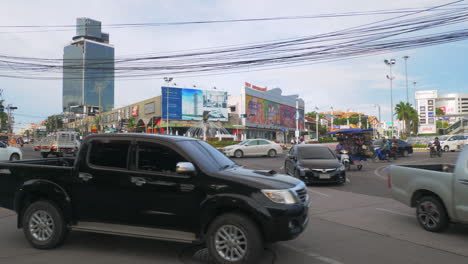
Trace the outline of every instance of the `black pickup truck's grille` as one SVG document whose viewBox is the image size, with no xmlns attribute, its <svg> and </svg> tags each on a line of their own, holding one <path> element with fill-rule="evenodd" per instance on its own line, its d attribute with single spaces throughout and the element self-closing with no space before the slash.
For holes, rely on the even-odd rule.
<svg viewBox="0 0 468 264">
<path fill-rule="evenodd" d="M 304 203 L 307 199 L 308 196 L 307 189 L 303 188 L 302 189 L 296 190 L 296 192 L 300 200 L 300 201 Z"/>
</svg>

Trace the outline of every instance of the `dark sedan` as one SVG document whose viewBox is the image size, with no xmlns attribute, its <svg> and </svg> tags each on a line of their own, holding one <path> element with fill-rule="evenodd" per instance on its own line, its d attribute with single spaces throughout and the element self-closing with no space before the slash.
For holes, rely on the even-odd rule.
<svg viewBox="0 0 468 264">
<path fill-rule="evenodd" d="M 398 149 L 397 151 L 398 155 L 405 157 L 409 156 L 408 155 L 413 153 L 413 146 L 409 143 L 403 140 L 399 139 L 397 139 L 398 145 Z M 373 146 L 374 144 L 374 149 L 380 148 L 382 145 L 382 140 L 380 139 L 375 141 L 374 140 Z M 390 138 L 390 144 L 392 140 Z"/>
<path fill-rule="evenodd" d="M 300 179 L 307 184 L 312 183 L 346 183 L 346 175 L 345 168 L 330 148 L 324 145 L 314 144 L 305 144 L 303 145 L 297 145 L 291 148 L 285 160 L 285 172 L 290 175 Z"/>
</svg>

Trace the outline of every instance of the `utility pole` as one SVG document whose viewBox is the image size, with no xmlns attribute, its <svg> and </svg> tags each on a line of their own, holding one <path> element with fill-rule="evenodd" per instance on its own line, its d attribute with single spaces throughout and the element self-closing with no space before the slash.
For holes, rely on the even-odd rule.
<svg viewBox="0 0 468 264">
<path fill-rule="evenodd" d="M 414 106 L 416 109 L 416 96 L 415 98 L 416 86 L 417 82 L 415 80 L 413 83 L 413 92 Z"/>
<path fill-rule="evenodd" d="M 319 108 L 317 107 L 315 107 L 316 113 L 316 133 L 317 143 L 319 139 L 319 114 L 318 112 Z"/>
<path fill-rule="evenodd" d="M 169 88 L 170 87 L 166 87 L 166 134 L 169 134 Z M 164 77 L 164 80 L 167 84 L 169 86 L 169 83 L 174 79 L 171 77 Z"/>
<path fill-rule="evenodd" d="M 405 67 L 406 83 L 406 101 L 409 105 L 409 95 L 408 80 L 407 65 L 407 61 L 409 57 L 410 56 L 405 56 L 403 57 L 405 61 Z"/>
</svg>

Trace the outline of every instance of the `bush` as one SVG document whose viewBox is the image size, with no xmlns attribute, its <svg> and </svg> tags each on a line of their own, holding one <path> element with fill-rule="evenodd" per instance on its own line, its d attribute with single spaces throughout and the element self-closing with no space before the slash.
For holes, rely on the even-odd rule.
<svg viewBox="0 0 468 264">
<path fill-rule="evenodd" d="M 425 144 L 413 144 L 411 145 L 415 148 L 425 148 L 429 145 Z"/>
<path fill-rule="evenodd" d="M 335 138 L 331 137 L 326 137 L 322 138 L 319 138 L 319 142 L 318 140 L 319 143 L 324 143 L 337 142 L 337 140 Z"/>
<path fill-rule="evenodd" d="M 207 141 L 207 143 L 216 148 L 220 148 L 236 144 L 240 143 L 239 142 L 233 141 L 226 141 L 222 140 L 224 141 Z"/>
</svg>

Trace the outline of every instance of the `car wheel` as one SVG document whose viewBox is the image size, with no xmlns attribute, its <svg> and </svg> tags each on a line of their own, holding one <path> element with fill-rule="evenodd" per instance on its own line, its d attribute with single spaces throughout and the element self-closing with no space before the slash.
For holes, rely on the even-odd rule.
<svg viewBox="0 0 468 264">
<path fill-rule="evenodd" d="M 358 166 L 357 164 L 357 169 L 360 170 L 362 170 L 363 166 L 364 165 L 359 164 Z"/>
<path fill-rule="evenodd" d="M 408 157 L 409 155 L 409 151 L 408 150 L 404 150 L 403 153 L 403 157 Z"/>
<path fill-rule="evenodd" d="M 274 157 L 277 155 L 276 151 L 272 149 L 268 151 L 268 156 L 273 158 Z"/>
<path fill-rule="evenodd" d="M 251 220 L 249 218 L 239 214 L 229 213 L 220 216 L 213 221 L 208 230 L 207 235 L 207 247 L 210 254 L 215 260 L 215 263 L 257 263 L 256 261 L 260 258 L 264 250 L 262 235 L 257 225 Z"/>
<path fill-rule="evenodd" d="M 52 203 L 48 201 L 38 201 L 29 205 L 24 212 L 23 221 L 22 223 L 23 231 L 29 243 L 34 247 L 40 249 L 52 249 L 62 244 L 68 234 L 68 230 L 61 211 Z"/>
<path fill-rule="evenodd" d="M 441 202 L 436 197 L 430 196 L 426 196 L 417 201 L 416 212 L 418 221 L 421 226 L 426 230 L 432 232 L 440 232 L 447 228 L 449 222 L 447 214 L 445 208 Z"/>
<path fill-rule="evenodd" d="M 234 152 L 234 156 L 237 158 L 242 158 L 243 156 L 243 152 L 241 150 L 237 150 Z"/>
<path fill-rule="evenodd" d="M 299 170 L 296 169 L 294 172 L 294 177 L 298 179 L 300 179 L 300 174 Z"/>
<path fill-rule="evenodd" d="M 41 156 L 44 158 L 47 158 L 49 154 L 48 152 L 41 152 Z"/>
<path fill-rule="evenodd" d="M 285 161 L 284 168 L 284 173 L 288 175 L 291 175 L 288 169 L 287 168 L 287 164 Z"/>
<path fill-rule="evenodd" d="M 449 152 L 449 146 L 445 146 L 444 149 L 445 152 Z"/>
<path fill-rule="evenodd" d="M 15 161 L 20 160 L 20 156 L 17 154 L 15 153 L 11 155 L 9 160 L 11 161 Z"/>
</svg>

